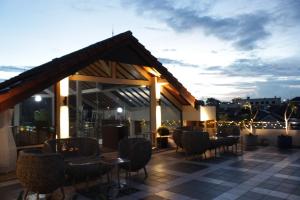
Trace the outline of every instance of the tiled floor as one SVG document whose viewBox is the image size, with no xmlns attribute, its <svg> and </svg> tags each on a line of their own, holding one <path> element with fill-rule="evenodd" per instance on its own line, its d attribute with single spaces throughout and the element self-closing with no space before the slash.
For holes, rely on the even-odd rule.
<svg viewBox="0 0 300 200">
<path fill-rule="evenodd" d="M 244 151 L 243 154 L 236 155 L 232 153 L 221 154 L 216 158 L 210 157 L 208 151 L 206 160 L 199 156 L 186 158 L 184 153 L 180 152 L 177 153 L 173 150 L 160 153 L 154 155 L 147 167 L 149 175 L 148 179 L 144 179 L 144 173 L 133 174 L 131 178 L 127 183 L 131 189 L 121 194 L 118 199 L 123 200 L 133 200 L 137 199 L 152 200 L 180 200 L 203 199 L 207 200 L 212 199 L 231 200 L 229 199 L 248 200 L 278 200 L 283 199 L 296 200 L 300 200 L 300 149 L 294 149 L 287 151 L 280 151 L 275 147 L 262 147 L 254 151 Z M 0 183 L 0 200 L 15 199 L 21 190 L 21 188 L 17 181 L 12 181 L 9 183 Z M 78 200 L 87 198 L 78 195 Z"/>
</svg>

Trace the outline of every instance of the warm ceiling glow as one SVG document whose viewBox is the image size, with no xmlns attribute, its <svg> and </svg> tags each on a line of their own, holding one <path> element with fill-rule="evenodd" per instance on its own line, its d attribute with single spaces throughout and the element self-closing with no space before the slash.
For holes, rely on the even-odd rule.
<svg viewBox="0 0 300 200">
<path fill-rule="evenodd" d="M 144 67 L 145 70 L 149 73 L 157 77 L 160 77 L 161 75 L 157 70 L 151 67 Z"/>
</svg>

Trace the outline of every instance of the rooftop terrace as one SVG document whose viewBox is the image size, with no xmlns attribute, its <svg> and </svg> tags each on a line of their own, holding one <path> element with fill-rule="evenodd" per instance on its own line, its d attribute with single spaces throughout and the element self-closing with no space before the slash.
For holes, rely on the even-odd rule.
<svg viewBox="0 0 300 200">
<path fill-rule="evenodd" d="M 182 200 L 189 199 L 229 199 L 250 200 L 271 199 L 275 200 L 284 199 L 300 199 L 300 190 L 298 189 L 300 185 L 300 149 L 295 149 L 280 151 L 275 147 L 261 147 L 254 151 L 249 151 L 239 152 L 238 155 L 230 152 L 219 154 L 216 158 L 208 156 L 205 160 L 200 157 L 192 157 L 186 158 L 183 152 L 171 150 L 153 154 L 151 161 L 147 167 L 149 176 L 146 180 L 143 173 L 138 174 L 134 173 L 128 182 L 129 188 L 119 194 L 117 199 L 149 199 L 153 200 L 168 199 L 178 199 Z M 17 180 L 13 180 L 0 183 L 0 189 L 1 199 L 16 199 L 22 189 Z M 66 199 L 89 199 L 75 192 L 74 188 L 70 186 L 66 188 Z"/>
</svg>

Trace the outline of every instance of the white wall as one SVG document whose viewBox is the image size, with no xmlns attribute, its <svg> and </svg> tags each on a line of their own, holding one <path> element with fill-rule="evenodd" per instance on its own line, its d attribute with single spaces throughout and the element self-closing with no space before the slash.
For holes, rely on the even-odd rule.
<svg viewBox="0 0 300 200">
<path fill-rule="evenodd" d="M 200 106 L 200 120 L 203 121 L 212 120 L 216 120 L 216 107 L 214 106 Z"/>
<path fill-rule="evenodd" d="M 200 109 L 198 109 L 198 110 L 194 108 L 191 106 L 184 106 L 182 107 L 183 109 L 182 114 L 183 120 L 188 121 L 200 121 Z"/>
<path fill-rule="evenodd" d="M 276 146 L 277 144 L 277 136 L 282 135 L 280 134 L 285 134 L 285 129 L 256 129 L 256 134 L 258 135 L 259 141 L 263 138 L 265 138 L 268 140 L 269 144 L 269 145 Z M 300 130 L 290 130 L 289 133 L 289 135 L 293 137 L 293 145 L 298 146 L 300 146 Z M 244 135 L 248 133 L 245 130 L 244 129 L 241 133 Z"/>
<path fill-rule="evenodd" d="M 191 106 L 183 106 L 183 120 L 188 121 L 203 121 L 212 120 L 216 120 L 216 107 L 214 106 L 200 106 L 200 108 L 198 109 L 196 109 Z"/>
</svg>

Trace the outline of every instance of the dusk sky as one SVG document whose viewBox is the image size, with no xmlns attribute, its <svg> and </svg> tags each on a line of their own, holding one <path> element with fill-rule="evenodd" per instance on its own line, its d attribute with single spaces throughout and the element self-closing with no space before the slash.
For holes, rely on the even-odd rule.
<svg viewBox="0 0 300 200">
<path fill-rule="evenodd" d="M 183 1 L 161 0 L 112 0 L 108 1 L 100 0 L 0 0 L 0 81 L 7 79 L 31 67 L 37 66 L 74 51 L 112 36 L 112 32 L 116 34 L 131 30 L 134 36 L 178 78 L 181 83 L 198 99 L 204 99 L 212 97 L 222 100 L 230 100 L 235 97 L 270 97 L 279 96 L 283 99 L 300 96 L 300 0 L 187 0 Z"/>
</svg>

